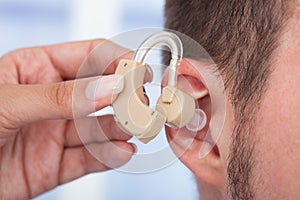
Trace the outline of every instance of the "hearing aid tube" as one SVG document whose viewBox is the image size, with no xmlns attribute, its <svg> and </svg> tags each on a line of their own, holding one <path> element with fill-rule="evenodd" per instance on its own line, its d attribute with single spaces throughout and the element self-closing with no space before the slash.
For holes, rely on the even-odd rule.
<svg viewBox="0 0 300 200">
<path fill-rule="evenodd" d="M 163 31 L 163 32 L 158 33 L 151 36 L 142 43 L 139 48 L 135 53 L 133 57 L 133 60 L 140 63 L 144 65 L 145 63 L 146 58 L 149 52 L 154 46 L 159 45 L 164 45 L 168 47 L 171 51 L 171 58 L 169 76 L 169 80 L 168 85 L 172 87 L 176 87 L 177 81 L 177 76 L 176 71 L 177 65 L 181 62 L 183 55 L 183 46 L 181 41 L 179 37 L 176 35 L 170 32 Z"/>
</svg>

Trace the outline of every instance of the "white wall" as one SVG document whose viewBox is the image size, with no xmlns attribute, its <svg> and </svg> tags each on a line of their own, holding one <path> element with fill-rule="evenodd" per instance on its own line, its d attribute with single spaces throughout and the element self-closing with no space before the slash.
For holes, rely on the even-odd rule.
<svg viewBox="0 0 300 200">
<path fill-rule="evenodd" d="M 70 37 L 75 40 L 88 39 L 93 38 L 106 37 L 110 37 L 120 31 L 121 24 L 122 20 L 122 6 L 123 0 L 83 0 L 73 0 L 71 4 L 71 31 Z"/>
</svg>

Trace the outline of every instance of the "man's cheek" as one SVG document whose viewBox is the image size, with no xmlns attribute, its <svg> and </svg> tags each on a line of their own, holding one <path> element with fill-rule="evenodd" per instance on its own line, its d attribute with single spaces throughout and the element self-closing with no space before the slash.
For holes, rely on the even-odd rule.
<svg viewBox="0 0 300 200">
<path fill-rule="evenodd" d="M 270 127 L 264 129 L 265 131 L 257 131 L 257 142 L 255 145 L 254 158 L 255 156 L 255 163 L 253 172 L 253 176 L 256 181 L 255 187 L 257 187 L 258 195 L 261 194 L 262 198 L 257 199 L 264 199 L 272 197 L 278 199 L 284 199 L 288 197 L 296 197 L 300 198 L 299 187 L 300 189 L 300 170 L 298 166 L 300 165 L 300 156 L 299 147 L 297 148 L 293 144 L 295 139 L 291 137 L 285 137 L 286 132 L 281 132 L 275 127 L 268 126 Z M 265 124 L 261 126 L 267 126 Z"/>
<path fill-rule="evenodd" d="M 282 80 L 286 80 L 282 75 L 277 77 L 275 73 L 270 80 L 275 84 L 269 84 L 271 85 L 262 101 L 261 107 L 257 114 L 255 130 L 256 137 L 255 152 L 255 164 L 256 162 L 254 173 L 260 184 L 258 188 L 261 194 L 269 195 L 275 198 L 286 198 L 289 196 L 299 200 L 300 196 L 300 168 L 298 167 L 300 164 L 300 126 L 299 122 L 300 100 L 299 102 L 300 96 L 297 91 L 293 90 L 292 85 Z M 290 90 L 285 90 L 288 86 Z"/>
</svg>

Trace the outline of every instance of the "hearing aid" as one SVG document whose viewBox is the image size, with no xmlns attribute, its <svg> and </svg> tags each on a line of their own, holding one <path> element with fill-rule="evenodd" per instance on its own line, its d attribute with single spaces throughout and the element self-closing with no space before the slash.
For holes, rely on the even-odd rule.
<svg viewBox="0 0 300 200">
<path fill-rule="evenodd" d="M 195 99 L 189 94 L 177 88 L 177 73 L 176 69 L 182 60 L 183 52 L 182 42 L 178 36 L 170 32 L 164 31 L 152 35 L 143 42 L 134 54 L 133 59 L 131 60 L 124 59 L 120 61 L 114 73 L 123 75 L 124 79 L 124 90 L 117 96 L 112 105 L 116 118 L 123 128 L 130 134 L 137 137 L 142 143 L 147 143 L 156 137 L 165 124 L 173 128 L 181 128 L 187 125 L 187 127 L 194 131 L 204 127 L 206 123 L 206 116 L 204 111 L 196 110 L 196 106 Z M 171 60 L 169 66 L 169 70 L 168 85 L 163 88 L 161 95 L 158 99 L 155 109 L 150 109 L 143 99 L 144 93 L 142 88 L 144 83 L 144 77 L 148 67 L 145 61 L 150 51 L 157 45 L 163 45 L 169 48 L 171 53 Z"/>
</svg>

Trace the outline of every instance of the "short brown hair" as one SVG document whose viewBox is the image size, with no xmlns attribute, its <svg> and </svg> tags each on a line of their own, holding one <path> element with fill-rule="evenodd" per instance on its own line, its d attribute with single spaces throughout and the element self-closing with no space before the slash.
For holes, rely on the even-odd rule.
<svg viewBox="0 0 300 200">
<path fill-rule="evenodd" d="M 249 178 L 251 171 L 250 167 L 254 164 L 251 157 L 254 146 L 250 141 L 251 137 L 249 121 L 253 118 L 255 110 L 253 107 L 254 104 L 256 109 L 267 85 L 268 76 L 271 70 L 272 54 L 278 45 L 280 35 L 286 20 L 289 0 L 284 1 L 276 0 L 166 0 L 165 9 L 165 27 L 186 34 L 195 40 L 206 49 L 218 67 L 225 81 L 226 91 L 235 109 L 235 116 L 236 124 L 231 153 L 228 164 L 228 177 L 230 182 L 228 190 L 236 199 L 249 199 L 253 198 L 251 191 L 252 189 L 249 183 Z M 240 194 L 238 186 L 241 182 L 248 186 L 244 188 L 244 192 Z M 247 124 L 249 130 L 244 130 Z"/>
</svg>

